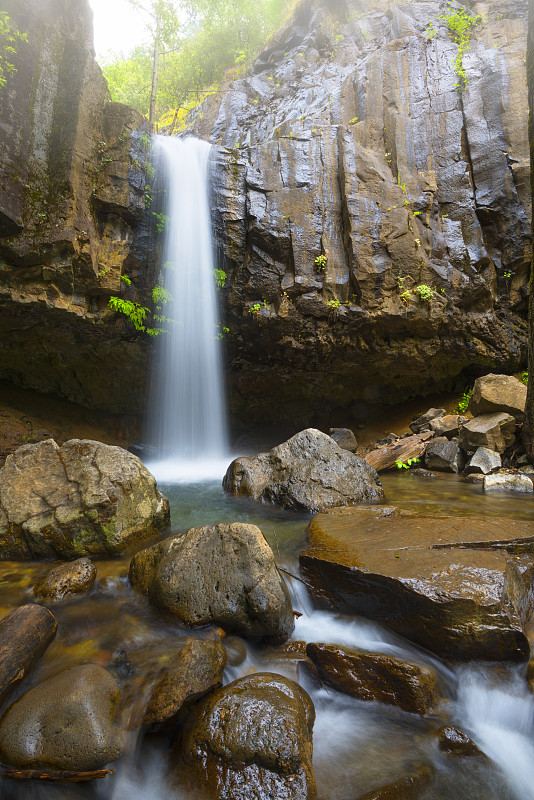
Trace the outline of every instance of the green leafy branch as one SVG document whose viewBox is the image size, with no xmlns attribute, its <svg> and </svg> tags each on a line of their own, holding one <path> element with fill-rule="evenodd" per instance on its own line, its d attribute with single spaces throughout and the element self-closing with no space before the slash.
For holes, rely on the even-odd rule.
<svg viewBox="0 0 534 800">
<path fill-rule="evenodd" d="M 482 22 L 482 15 L 477 15 L 473 16 L 464 9 L 454 9 L 449 5 L 448 13 L 439 17 L 446 22 L 451 39 L 458 45 L 458 51 L 456 57 L 453 62 L 458 81 L 455 87 L 461 92 L 466 88 L 467 82 L 467 75 L 463 63 L 463 57 L 469 48 L 470 44 L 470 39 L 474 28 Z"/>
</svg>

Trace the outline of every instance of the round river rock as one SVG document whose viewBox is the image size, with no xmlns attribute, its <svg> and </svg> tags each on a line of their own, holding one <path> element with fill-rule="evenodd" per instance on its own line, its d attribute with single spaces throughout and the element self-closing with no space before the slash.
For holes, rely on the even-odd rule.
<svg viewBox="0 0 534 800">
<path fill-rule="evenodd" d="M 192 625 L 216 624 L 228 631 L 279 642 L 287 640 L 294 627 L 292 607 L 287 588 L 276 567 L 272 551 L 259 528 L 250 524 L 234 523 L 194 528 L 183 534 L 169 538 L 137 553 L 131 561 L 129 573 L 130 582 L 138 590 L 146 593 L 155 605 L 173 614 L 186 623 Z"/>
</svg>

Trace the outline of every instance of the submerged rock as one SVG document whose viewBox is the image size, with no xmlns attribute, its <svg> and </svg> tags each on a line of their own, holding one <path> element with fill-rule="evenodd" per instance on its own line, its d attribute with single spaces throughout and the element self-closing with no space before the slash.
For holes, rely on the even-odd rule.
<svg viewBox="0 0 534 800">
<path fill-rule="evenodd" d="M 438 701 L 437 683 L 435 674 L 427 668 L 405 662 L 390 656 L 366 652 L 334 645 L 309 643 L 305 651 L 317 668 L 321 679 L 336 689 L 360 700 L 380 702 L 395 706 L 407 712 L 423 715 L 428 714 Z"/>
<path fill-rule="evenodd" d="M 97 573 L 96 568 L 88 558 L 83 558 L 75 561 L 60 565 L 53 568 L 33 586 L 33 594 L 39 599 L 55 601 L 60 600 L 67 596 L 81 594 L 90 591 L 95 582 Z"/>
<path fill-rule="evenodd" d="M 265 453 L 252 457 L 242 457 L 234 460 L 228 469 L 223 481 L 223 488 L 230 494 L 250 497 L 256 501 L 276 504 L 285 508 L 303 511 L 318 511 L 331 507 L 366 502 L 379 502 L 384 496 L 378 476 L 365 460 L 339 447 L 331 437 L 318 430 L 310 428 L 297 434 L 282 444 Z"/>
<path fill-rule="evenodd" d="M 110 446 L 91 440 L 71 440 L 59 447 L 54 440 L 48 439 L 35 444 L 24 445 L 7 458 L 0 475 L 0 558 L 46 558 L 53 557 L 72 558 L 83 555 L 110 554 L 121 552 L 130 544 L 151 536 L 168 526 L 170 519 L 168 500 L 157 490 L 155 479 L 138 458 L 119 447 Z"/>
<path fill-rule="evenodd" d="M 506 412 L 521 421 L 524 413 L 527 393 L 527 386 L 513 376 L 489 374 L 479 378 L 475 381 L 469 403 L 469 410 L 475 417 L 482 414 L 497 412 Z"/>
<path fill-rule="evenodd" d="M 484 476 L 483 487 L 484 491 L 489 492 L 513 492 L 517 493 L 530 494 L 534 492 L 534 485 L 532 480 L 528 475 L 520 474 L 496 473 Z"/>
<path fill-rule="evenodd" d="M 122 747 L 122 734 L 113 724 L 120 693 L 119 685 L 107 671 L 95 665 L 85 665 L 64 671 L 32 688 L 10 707 L 0 722 L 0 756 L 5 763 L 23 769 L 43 768 L 57 770 L 86 771 L 100 769 L 106 764 L 119 758 Z"/>
<path fill-rule="evenodd" d="M 312 763 L 312 735 L 315 713 L 311 699 L 299 685 L 284 677 L 271 673 L 257 673 L 237 680 L 212 694 L 200 702 L 189 716 L 174 749 L 177 779 L 192 798 L 247 800 L 254 798 L 275 798 L 279 800 L 316 800 L 317 795 Z"/>
<path fill-rule="evenodd" d="M 167 666 L 163 675 L 153 687 L 143 719 L 143 724 L 153 730 L 159 730 L 168 726 L 193 703 L 208 693 L 222 686 L 223 672 L 227 660 L 224 646 L 219 641 L 204 641 L 196 639 L 189 639 L 183 649 Z"/>
<path fill-rule="evenodd" d="M 490 518 L 466 518 L 419 514 L 383 507 L 379 509 L 338 509 L 315 517 L 309 525 L 309 548 L 300 554 L 301 570 L 319 599 L 342 611 L 359 614 L 382 622 L 401 635 L 449 660 L 523 660 L 528 659 L 529 647 L 514 603 L 503 603 L 507 569 L 506 550 L 530 549 L 534 548 L 534 534 L 531 522 Z"/>
<path fill-rule="evenodd" d="M 272 550 L 258 527 L 242 523 L 233 523 L 193 528 L 183 534 L 169 538 L 137 553 L 130 563 L 129 578 L 135 589 L 148 594 L 152 603 L 191 625 L 217 624 L 227 631 L 284 642 L 293 630 L 293 615 L 288 590 L 276 567 Z"/>
<path fill-rule="evenodd" d="M 429 785 L 432 777 L 432 770 L 428 767 L 422 767 L 415 772 L 367 794 L 358 800 L 418 800 L 423 794 Z"/>
</svg>

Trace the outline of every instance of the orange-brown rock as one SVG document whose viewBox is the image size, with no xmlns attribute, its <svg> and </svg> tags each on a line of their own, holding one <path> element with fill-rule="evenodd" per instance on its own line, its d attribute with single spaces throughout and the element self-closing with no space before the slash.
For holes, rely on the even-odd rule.
<svg viewBox="0 0 534 800">
<path fill-rule="evenodd" d="M 27 604 L 12 611 L 0 620 L 0 702 L 4 699 L 14 686 L 25 677 L 53 639 L 57 629 L 57 623 L 52 613 L 42 606 L 34 604 Z"/>
<path fill-rule="evenodd" d="M 337 608 L 381 621 L 397 632 L 446 659 L 527 660 L 529 651 L 528 643 L 521 627 L 521 613 L 513 597 L 508 600 L 507 577 L 508 569 L 507 552 L 534 551 L 534 533 L 531 522 L 493 518 L 453 517 L 414 513 L 383 507 L 379 508 L 337 509 L 315 517 L 309 525 L 309 546 L 300 556 L 301 570 L 318 597 Z"/>
<path fill-rule="evenodd" d="M 428 714 L 438 701 L 436 675 L 428 668 L 405 662 L 393 657 L 327 644 L 309 643 L 305 651 L 317 668 L 321 679 L 334 688 L 360 700 L 374 701 L 396 706 L 407 712 L 423 715 Z"/>
<path fill-rule="evenodd" d="M 88 558 L 81 558 L 69 563 L 61 564 L 48 571 L 33 587 L 33 592 L 36 597 L 41 600 L 57 601 L 69 596 L 81 594 L 90 591 L 95 582 L 97 573 L 96 568 Z"/>
<path fill-rule="evenodd" d="M 476 745 L 463 731 L 453 726 L 444 726 L 438 730 L 438 745 L 440 750 L 454 756 L 463 757 L 472 757 L 487 758 Z"/>
<path fill-rule="evenodd" d="M 377 790 L 373 791 L 358 799 L 359 800 L 418 800 L 430 783 L 432 776 L 431 768 L 423 767 L 412 774 L 406 776 Z"/>
<path fill-rule="evenodd" d="M 218 641 L 204 641 L 196 639 L 189 639 L 183 649 L 166 667 L 164 673 L 154 686 L 143 719 L 143 725 L 153 730 L 159 730 L 170 726 L 191 705 L 205 695 L 221 686 L 226 659 L 225 647 Z"/>
</svg>

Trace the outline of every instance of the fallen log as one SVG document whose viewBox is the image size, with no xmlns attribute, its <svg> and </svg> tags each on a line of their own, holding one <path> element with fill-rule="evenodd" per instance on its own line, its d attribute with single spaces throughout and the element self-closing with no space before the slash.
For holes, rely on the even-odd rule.
<svg viewBox="0 0 534 800">
<path fill-rule="evenodd" d="M 407 460 L 414 458 L 420 458 L 424 453 L 430 439 L 434 437 L 434 431 L 429 431 L 401 439 L 367 453 L 363 458 L 378 472 L 384 471 L 393 467 L 396 461 L 401 461 L 405 464 Z"/>
<path fill-rule="evenodd" d="M 52 613 L 44 607 L 36 604 L 29 604 L 20 607 L 7 614 L 0 622 L 0 703 L 14 685 L 24 678 L 38 659 L 44 652 L 54 637 L 57 629 L 57 623 Z"/>
<path fill-rule="evenodd" d="M 105 777 L 114 771 L 109 769 L 102 769 L 98 770 L 81 772 L 69 771 L 60 771 L 33 769 L 20 770 L 12 769 L 5 769 L 0 772 L 0 776 L 18 780 L 38 780 L 50 782 L 84 782 Z"/>
</svg>

